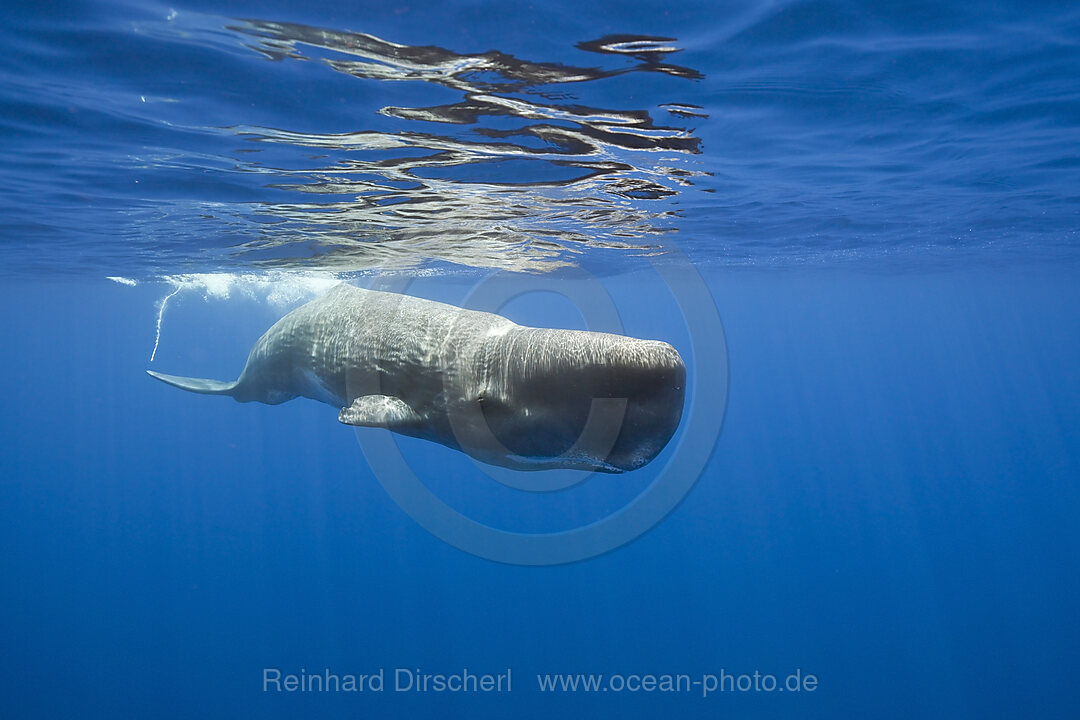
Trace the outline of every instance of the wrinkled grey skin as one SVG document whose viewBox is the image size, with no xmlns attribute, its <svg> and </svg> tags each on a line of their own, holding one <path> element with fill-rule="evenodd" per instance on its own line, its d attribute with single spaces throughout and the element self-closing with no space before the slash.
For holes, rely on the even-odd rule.
<svg viewBox="0 0 1080 720">
<path fill-rule="evenodd" d="M 229 382 L 179 377 L 148 371 L 153 377 L 189 391 L 230 396 L 239 401 L 277 404 L 301 395 L 342 408 L 338 420 L 349 425 L 380 427 L 447 445 L 485 463 L 522 470 L 568 468 L 620 472 L 643 467 L 661 451 L 678 427 L 684 402 L 685 366 L 677 351 L 666 343 L 595 332 L 524 327 L 501 316 L 393 293 L 365 290 L 343 284 L 283 317 L 254 344 L 239 380 Z"/>
</svg>

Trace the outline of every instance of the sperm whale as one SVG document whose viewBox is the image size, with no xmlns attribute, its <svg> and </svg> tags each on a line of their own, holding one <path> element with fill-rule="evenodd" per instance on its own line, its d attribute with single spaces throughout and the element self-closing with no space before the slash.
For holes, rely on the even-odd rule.
<svg viewBox="0 0 1080 720">
<path fill-rule="evenodd" d="M 666 445 L 681 422 L 687 370 L 679 353 L 669 343 L 598 332 L 521 326 L 502 316 L 395 293 L 368 290 L 342 284 L 282 317 L 253 345 L 243 371 L 235 382 L 182 377 L 147 370 L 153 378 L 195 393 L 229 396 L 239 401 L 276 404 L 302 396 L 339 407 L 339 422 L 360 427 L 376 427 L 440 443 L 482 462 L 520 470 L 570 468 L 619 473 L 647 465 Z"/>
</svg>

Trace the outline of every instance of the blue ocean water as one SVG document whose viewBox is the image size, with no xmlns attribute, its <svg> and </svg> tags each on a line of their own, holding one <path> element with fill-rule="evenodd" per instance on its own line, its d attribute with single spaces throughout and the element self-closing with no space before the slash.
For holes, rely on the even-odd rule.
<svg viewBox="0 0 1080 720">
<path fill-rule="evenodd" d="M 5 340 L 0 376 L 0 705 L 3 717 L 535 717 L 595 715 L 601 717 L 1075 717 L 1080 708 L 1080 429 L 1080 253 L 1080 9 L 1068 3 L 616 2 L 270 3 L 7 2 L 0 6 L 0 324 Z M 339 426 L 335 410 L 303 399 L 273 407 L 183 393 L 147 378 L 144 369 L 229 380 L 239 372 L 252 342 L 280 316 L 341 279 L 465 305 L 502 291 L 508 317 L 539 326 L 613 329 L 674 344 L 691 370 L 682 429 L 655 463 L 633 473 L 589 477 L 561 491 L 534 492 L 561 475 L 495 472 L 439 445 Z M 509 691 L 397 690 L 397 677 L 509 674 Z M 273 675 L 368 675 L 364 692 L 278 689 Z M 442 524 L 410 501 L 396 458 L 462 522 Z M 580 528 L 612 528 L 642 515 L 639 533 L 589 544 Z M 512 552 L 523 539 L 539 547 L 526 562 Z"/>
</svg>

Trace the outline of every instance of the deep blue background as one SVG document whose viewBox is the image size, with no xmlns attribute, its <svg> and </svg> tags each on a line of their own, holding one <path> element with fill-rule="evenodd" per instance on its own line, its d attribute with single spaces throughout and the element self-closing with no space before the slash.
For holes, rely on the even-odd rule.
<svg viewBox="0 0 1080 720">
<path fill-rule="evenodd" d="M 483 717 L 540 716 L 590 707 L 602 716 L 732 712 L 747 716 L 867 714 L 894 716 L 1070 715 L 1076 707 L 1078 561 L 1080 383 L 1075 372 L 1079 354 L 1076 284 L 1054 269 L 886 277 L 829 271 L 711 275 L 730 345 L 732 398 L 715 457 L 688 499 L 652 533 L 607 556 L 563 568 L 518 568 L 474 558 L 433 539 L 392 503 L 366 467 L 354 439 L 326 407 L 303 400 L 273 408 L 176 393 L 142 376 L 152 338 L 154 288 L 45 283 L 4 287 L 3 327 L 20 349 L 4 357 L 3 612 L 5 701 L 15 716 L 97 715 L 339 716 L 465 712 Z M 513 696 L 265 696 L 258 689 L 262 666 L 364 670 L 394 666 L 515 668 Z M 788 672 L 798 666 L 820 677 L 820 689 L 812 696 L 538 696 L 532 681 L 536 672 Z M 188 297 L 166 322 L 158 366 L 201 355 L 206 367 L 234 367 L 265 310 L 241 301 L 232 321 L 215 304 Z M 409 458 L 434 480 L 456 471 L 455 453 L 431 446 Z M 481 494 L 483 477 L 460 477 Z"/>
<path fill-rule="evenodd" d="M 170 7 L 139 4 L 4 4 L 0 219 L 4 281 L 0 288 L 0 713 L 7 717 L 580 717 L 720 717 L 1075 717 L 1080 710 L 1080 332 L 1077 274 L 1079 11 L 1059 4 L 874 4 L 817 1 L 762 8 L 734 3 L 489 5 L 484 3 L 186 5 L 178 10 L 348 28 L 404 43 L 479 53 L 492 48 L 537 61 L 613 66 L 622 61 L 574 50 L 574 43 L 619 31 L 671 36 L 685 49 L 672 60 L 704 73 L 702 81 L 639 73 L 573 89 L 587 105 L 655 110 L 660 101 L 701 104 L 711 117 L 689 123 L 704 142 L 694 186 L 672 201 L 678 241 L 703 272 L 724 322 L 730 356 L 730 403 L 714 456 L 691 495 L 655 530 L 612 554 L 561 568 L 516 568 L 474 558 L 430 536 L 388 498 L 332 409 L 303 400 L 272 408 L 180 393 L 145 377 L 166 273 L 222 267 L 236 228 L 188 211 L 214 202 L 233 209 L 287 195 L 261 178 L 229 172 L 235 138 L 187 132 L 181 125 L 255 124 L 315 132 L 400 128 L 370 109 L 416 101 L 406 85 L 362 86 L 306 63 L 269 63 L 228 36 L 185 40 L 132 31 L 139 22 L 162 22 Z M 254 339 L 284 310 L 257 293 L 207 301 L 190 289 L 170 300 L 154 368 L 181 374 L 234 377 Z M 260 692 L 262 667 L 360 672 L 397 666 L 515 673 L 512 695 L 279 695 Z M 814 694 L 538 694 L 535 673 L 791 672 L 799 668 L 820 678 Z M 606 276 L 632 334 L 669 339 L 694 363 L 681 310 L 646 264 L 587 249 L 579 259 Z M 458 504 L 509 523 L 515 507 L 461 456 L 438 446 L 403 442 L 415 469 Z M 518 320 L 569 327 L 581 322 L 565 305 L 529 295 L 510 309 Z M 432 274 L 415 287 L 430 298 L 459 299 L 474 276 Z M 590 495 L 570 512 L 593 518 L 640 479 Z M 134 289 L 102 280 L 105 274 L 140 278 Z M 140 93 L 181 99 L 146 109 Z M 720 381 L 700 366 L 694 382 Z M 144 162 L 174 152 L 175 164 Z"/>
</svg>

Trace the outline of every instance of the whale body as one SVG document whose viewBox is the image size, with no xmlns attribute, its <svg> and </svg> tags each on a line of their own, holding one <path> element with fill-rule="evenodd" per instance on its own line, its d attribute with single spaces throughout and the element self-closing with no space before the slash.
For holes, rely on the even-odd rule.
<svg viewBox="0 0 1080 720">
<path fill-rule="evenodd" d="M 680 354 L 668 343 L 598 332 L 526 327 L 501 316 L 395 293 L 367 290 L 343 284 L 284 316 L 254 344 L 240 377 L 233 382 L 147 373 L 166 383 L 196 393 L 230 396 L 239 401 L 277 404 L 302 395 L 340 408 L 339 421 L 348 425 L 382 428 L 446 445 L 485 463 L 521 470 L 568 468 L 616 472 L 638 469 L 652 460 L 667 444 L 680 423 L 684 401 L 686 370 Z"/>
</svg>

